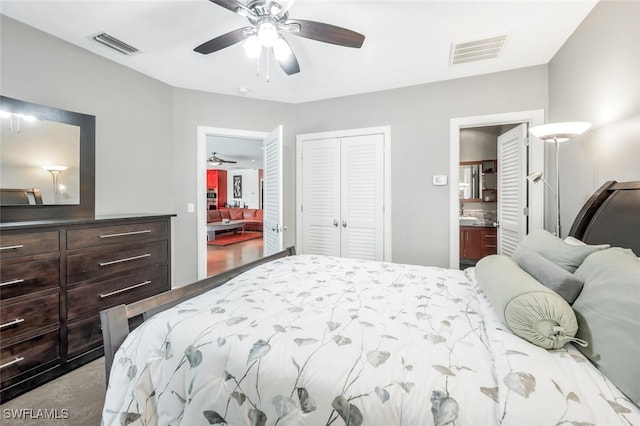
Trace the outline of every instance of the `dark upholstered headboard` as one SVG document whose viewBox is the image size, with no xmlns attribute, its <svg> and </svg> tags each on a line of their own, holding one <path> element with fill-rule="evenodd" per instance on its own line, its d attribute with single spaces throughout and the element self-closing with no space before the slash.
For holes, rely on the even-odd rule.
<svg viewBox="0 0 640 426">
<path fill-rule="evenodd" d="M 638 255 L 640 255 L 640 181 L 624 182 L 609 181 L 600 187 L 585 204 L 577 216 L 571 228 L 569 235 L 579 239 L 588 244 L 601 244 L 606 243 L 616 247 L 630 248 Z"/>
<path fill-rule="evenodd" d="M 39 189 L 34 188 L 22 189 L 16 189 L 2 188 L 0 191 L 0 205 L 20 205 L 43 204 L 42 196 Z"/>
</svg>

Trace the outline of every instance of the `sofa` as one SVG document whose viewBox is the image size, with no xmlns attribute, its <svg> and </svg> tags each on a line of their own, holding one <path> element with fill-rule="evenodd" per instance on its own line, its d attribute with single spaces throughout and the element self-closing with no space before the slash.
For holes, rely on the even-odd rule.
<svg viewBox="0 0 640 426">
<path fill-rule="evenodd" d="M 224 219 L 237 220 L 242 220 L 246 222 L 245 231 L 263 232 L 263 209 L 235 208 L 223 208 L 225 209 L 211 210 L 207 210 L 207 223 L 214 222 L 220 222 Z"/>
</svg>

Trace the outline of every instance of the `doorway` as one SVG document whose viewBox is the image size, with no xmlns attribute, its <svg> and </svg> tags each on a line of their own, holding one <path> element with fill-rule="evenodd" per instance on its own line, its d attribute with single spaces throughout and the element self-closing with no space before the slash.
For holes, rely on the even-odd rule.
<svg viewBox="0 0 640 426">
<path fill-rule="evenodd" d="M 197 165 L 196 170 L 197 176 L 196 185 L 197 201 L 196 206 L 197 234 L 197 248 L 198 264 L 197 268 L 198 280 L 204 279 L 208 276 L 207 269 L 208 248 L 207 239 L 207 224 L 206 170 L 207 161 L 208 157 L 211 153 L 207 151 L 207 139 L 212 137 L 225 138 L 233 138 L 246 140 L 261 141 L 273 134 L 275 132 L 264 132 L 236 129 L 218 128 L 203 126 L 197 126 L 197 147 L 196 151 Z M 277 194 L 278 200 L 274 200 L 273 204 L 282 205 L 282 193 L 280 190 Z M 264 164 L 264 169 L 266 174 L 268 168 L 280 167 L 280 164 Z M 281 126 L 278 126 L 277 133 L 281 136 Z"/>
<path fill-rule="evenodd" d="M 459 188 L 461 153 L 461 130 L 491 126 L 511 126 L 526 123 L 529 127 L 544 123 L 544 110 L 538 110 L 527 111 L 450 119 L 450 125 L 450 257 L 450 268 L 455 269 L 460 268 L 460 254 L 461 242 L 460 223 L 461 209 Z M 529 207 L 527 220 L 529 230 L 543 227 L 544 204 L 543 191 L 539 186 L 529 188 L 527 195 L 521 195 L 527 198 L 526 203 Z M 541 141 L 532 139 L 526 148 L 528 159 L 528 167 L 532 170 L 539 170 L 543 168 L 544 162 L 544 146 Z M 518 172 L 520 180 L 526 180 L 526 161 L 524 167 Z"/>
</svg>

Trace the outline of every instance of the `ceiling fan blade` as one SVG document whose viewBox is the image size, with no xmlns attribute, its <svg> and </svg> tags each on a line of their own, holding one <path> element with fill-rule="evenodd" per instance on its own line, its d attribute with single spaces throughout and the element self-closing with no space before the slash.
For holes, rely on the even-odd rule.
<svg viewBox="0 0 640 426">
<path fill-rule="evenodd" d="M 323 42 L 347 47 L 360 48 L 364 42 L 365 36 L 357 32 L 340 27 L 324 23 L 313 21 L 294 19 L 289 19 L 284 22 L 285 25 L 295 24 L 301 28 L 298 32 L 294 31 L 290 32 L 290 34 Z"/>
<path fill-rule="evenodd" d="M 295 55 L 291 49 L 288 43 L 284 37 L 280 36 L 280 39 L 284 41 L 292 52 L 285 58 L 281 59 L 276 58 L 278 63 L 284 72 L 288 75 L 292 75 L 300 72 L 299 64 Z"/>
<path fill-rule="evenodd" d="M 232 31 L 203 43 L 195 48 L 194 51 L 203 54 L 208 54 L 222 49 L 244 40 L 253 28 L 250 27 L 244 27 Z"/>
<path fill-rule="evenodd" d="M 238 1 L 234 0 L 210 0 L 211 2 L 229 10 L 235 13 L 238 13 L 243 16 L 255 16 L 253 12 L 246 6 L 242 3 Z"/>
</svg>

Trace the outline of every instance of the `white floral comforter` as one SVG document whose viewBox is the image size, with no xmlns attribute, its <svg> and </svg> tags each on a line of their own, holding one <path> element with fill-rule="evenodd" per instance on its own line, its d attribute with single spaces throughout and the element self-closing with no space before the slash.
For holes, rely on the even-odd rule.
<svg viewBox="0 0 640 426">
<path fill-rule="evenodd" d="M 506 331 L 473 280 L 473 270 L 463 271 L 318 256 L 295 256 L 280 259 L 245 273 L 225 285 L 151 318 L 129 336 L 115 356 L 103 412 L 104 425 L 345 425 L 561 425 L 618 425 L 640 424 L 640 410 L 625 398 L 570 345 L 559 351 L 548 351 L 534 346 Z"/>
</svg>

